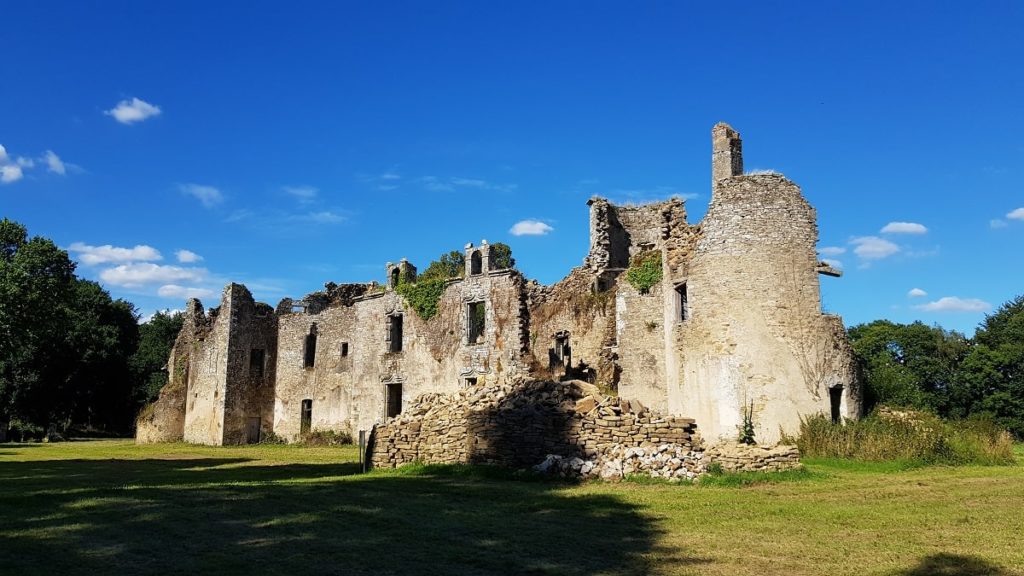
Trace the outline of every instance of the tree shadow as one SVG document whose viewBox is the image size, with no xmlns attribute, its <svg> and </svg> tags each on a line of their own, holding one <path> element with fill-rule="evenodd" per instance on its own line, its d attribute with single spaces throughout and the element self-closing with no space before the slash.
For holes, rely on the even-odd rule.
<svg viewBox="0 0 1024 576">
<path fill-rule="evenodd" d="M 495 480 L 472 475 L 444 474 L 444 469 L 426 468 L 415 474 L 400 471 L 357 475 L 356 463 L 253 465 L 243 458 L 163 460 L 84 460 L 0 463 L 0 567 L 12 574 L 84 574 L 116 572 L 126 574 L 224 573 L 229 574 L 582 574 L 634 575 L 668 572 L 707 561 L 657 546 L 662 531 L 644 511 L 611 495 L 586 494 L 560 483 Z"/>
<path fill-rule="evenodd" d="M 1013 572 L 978 557 L 944 553 L 939 553 L 922 558 L 917 565 L 899 573 L 902 576 L 1010 576 L 1019 573 Z"/>
</svg>

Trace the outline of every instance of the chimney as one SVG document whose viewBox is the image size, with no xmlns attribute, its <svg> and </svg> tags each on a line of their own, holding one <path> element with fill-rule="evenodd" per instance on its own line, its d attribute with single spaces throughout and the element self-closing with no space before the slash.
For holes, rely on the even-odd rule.
<svg viewBox="0 0 1024 576">
<path fill-rule="evenodd" d="M 739 133 L 724 122 L 720 122 L 713 127 L 712 132 L 713 147 L 712 170 L 713 187 L 719 180 L 743 174 L 742 143 Z"/>
</svg>

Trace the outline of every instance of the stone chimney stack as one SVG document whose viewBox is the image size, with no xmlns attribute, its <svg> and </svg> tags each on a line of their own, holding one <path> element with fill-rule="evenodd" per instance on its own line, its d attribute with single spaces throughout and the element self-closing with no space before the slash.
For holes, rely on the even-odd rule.
<svg viewBox="0 0 1024 576">
<path fill-rule="evenodd" d="M 722 179 L 743 174 L 742 143 L 739 133 L 724 122 L 720 122 L 713 127 L 712 132 L 713 147 L 712 170 L 712 179 L 713 185 Z"/>
</svg>

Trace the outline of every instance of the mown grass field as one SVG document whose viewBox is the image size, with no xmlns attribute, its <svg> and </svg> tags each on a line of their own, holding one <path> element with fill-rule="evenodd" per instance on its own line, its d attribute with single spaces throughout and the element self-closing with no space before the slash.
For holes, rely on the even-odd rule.
<svg viewBox="0 0 1024 576">
<path fill-rule="evenodd" d="M 94 441 L 54 444 L 0 445 L 0 574 L 417 574 L 793 574 L 1005 575 L 1024 571 L 1024 465 L 907 468 L 894 464 L 853 464 L 842 461 L 811 461 L 803 479 L 743 486 L 685 486 L 651 483 L 567 483 L 508 479 L 488 470 L 423 468 L 358 474 L 355 449 L 270 446 L 211 448 L 180 445 L 136 446 L 129 441 Z M 1024 450 L 1017 446 L 1018 462 L 1024 462 Z"/>
</svg>

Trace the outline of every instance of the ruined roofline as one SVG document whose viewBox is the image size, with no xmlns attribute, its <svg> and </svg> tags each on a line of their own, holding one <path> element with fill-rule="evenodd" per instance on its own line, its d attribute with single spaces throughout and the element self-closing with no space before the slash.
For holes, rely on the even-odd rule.
<svg viewBox="0 0 1024 576">
<path fill-rule="evenodd" d="M 591 206 L 596 203 L 601 202 L 605 203 L 614 208 L 619 209 L 632 210 L 650 208 L 671 204 L 677 202 L 685 205 L 686 198 L 679 194 L 674 194 L 662 200 L 654 200 L 638 202 L 629 201 L 619 204 L 613 202 L 607 198 L 599 195 L 593 195 L 586 202 L 587 206 Z"/>
</svg>

